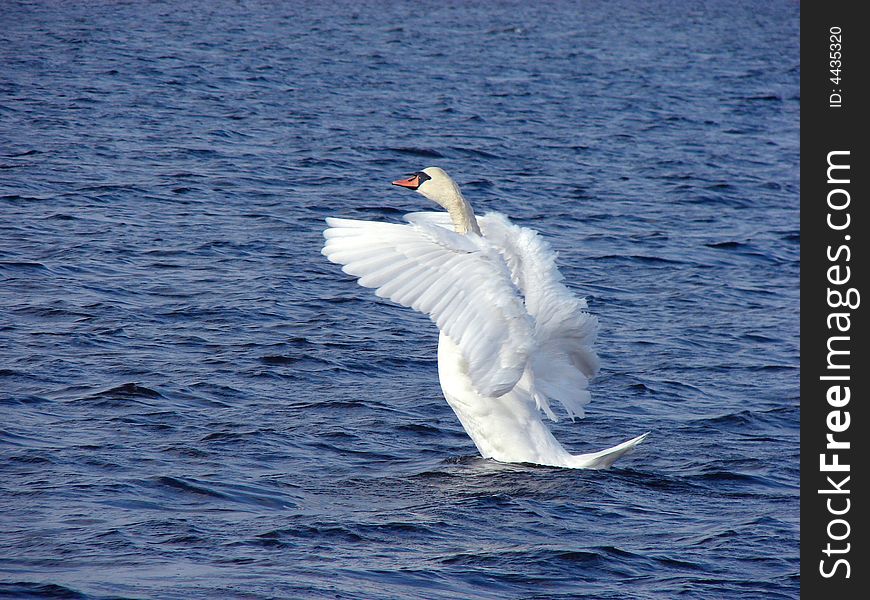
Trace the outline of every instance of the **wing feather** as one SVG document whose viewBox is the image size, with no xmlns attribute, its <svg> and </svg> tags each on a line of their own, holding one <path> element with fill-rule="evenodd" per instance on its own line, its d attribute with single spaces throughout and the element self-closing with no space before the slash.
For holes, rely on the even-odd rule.
<svg viewBox="0 0 870 600">
<path fill-rule="evenodd" d="M 585 416 L 583 406 L 589 402 L 588 381 L 597 374 L 599 366 L 598 356 L 592 346 L 596 338 L 598 325 L 597 318 L 587 312 L 585 299 L 576 297 L 563 283 L 563 278 L 556 265 L 556 254 L 534 230 L 517 226 L 498 213 L 490 213 L 478 219 L 483 234 L 494 246 L 498 247 L 510 271 L 511 278 L 524 297 L 525 305 L 534 322 L 535 350 L 529 362 L 530 376 L 522 380 L 529 394 L 541 409 L 554 419 L 549 403 L 558 400 L 572 418 Z"/>
<path fill-rule="evenodd" d="M 459 347 L 467 361 L 470 379 L 479 393 L 486 396 L 499 396 L 513 389 L 524 373 L 533 342 L 533 324 L 501 255 L 485 241 L 475 236 L 459 235 L 433 220 L 424 217 L 407 225 L 328 218 L 323 253 L 330 261 L 343 265 L 343 271 L 358 278 L 361 285 L 375 289 L 377 295 L 427 314 Z"/>
<path fill-rule="evenodd" d="M 438 211 L 406 214 L 407 225 L 329 218 L 323 253 L 366 287 L 375 288 L 377 295 L 427 314 L 460 348 L 469 366 L 469 375 L 479 394 L 498 396 L 514 388 L 532 399 L 552 420 L 557 420 L 550 403 L 559 402 L 571 417 L 584 417 L 584 406 L 589 402 L 588 381 L 598 372 L 598 358 L 592 346 L 597 334 L 598 320 L 586 311 L 586 302 L 568 290 L 556 265 L 556 254 L 534 230 L 517 226 L 496 212 L 478 218 L 484 238 L 453 233 L 449 215 Z"/>
</svg>

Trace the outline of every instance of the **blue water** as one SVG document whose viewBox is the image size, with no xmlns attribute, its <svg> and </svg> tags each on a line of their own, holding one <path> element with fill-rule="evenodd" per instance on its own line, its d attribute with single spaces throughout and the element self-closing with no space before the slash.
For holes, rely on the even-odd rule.
<svg viewBox="0 0 870 600">
<path fill-rule="evenodd" d="M 796 598 L 799 590 L 798 528 L 799 10 L 797 2 L 517 2 L 2 2 L 0 20 L 0 596 L 40 598 Z M 543 233 L 555 248 L 568 283 L 600 318 L 601 371 L 586 420 L 553 424 L 557 437 L 574 452 L 593 451 L 651 430 L 649 440 L 610 470 L 593 473 L 482 461 L 439 392 L 435 354 L 437 331 L 425 317 L 377 299 L 319 254 L 325 215 L 395 221 L 405 212 L 430 209 L 421 196 L 389 186 L 389 180 L 432 164 L 449 170 L 478 211 L 498 210 Z"/>
</svg>

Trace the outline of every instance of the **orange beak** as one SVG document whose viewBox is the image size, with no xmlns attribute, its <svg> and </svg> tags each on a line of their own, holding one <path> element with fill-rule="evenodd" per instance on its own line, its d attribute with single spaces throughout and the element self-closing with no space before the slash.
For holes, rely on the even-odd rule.
<svg viewBox="0 0 870 600">
<path fill-rule="evenodd" d="M 408 178 L 397 180 L 392 182 L 393 185 L 404 187 L 415 190 L 419 187 L 420 183 L 418 175 L 413 175 Z"/>
</svg>

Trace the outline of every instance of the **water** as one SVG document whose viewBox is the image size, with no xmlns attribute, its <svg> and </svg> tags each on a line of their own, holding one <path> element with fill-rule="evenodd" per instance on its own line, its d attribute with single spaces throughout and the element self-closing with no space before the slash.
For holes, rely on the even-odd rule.
<svg viewBox="0 0 870 600">
<path fill-rule="evenodd" d="M 642 2 L 468 3 L 46 2 L 3 2 L 0 18 L 0 596 L 43 598 L 792 598 L 798 596 L 798 268 L 799 6 L 792 2 Z M 652 430 L 649 440 L 609 472 L 588 472 L 498 464 L 480 459 L 439 392 L 435 358 L 437 332 L 425 317 L 378 300 L 318 254 L 325 215 L 390 220 L 426 207 L 423 197 L 389 186 L 389 180 L 432 164 L 452 172 L 479 213 L 496 209 L 542 232 L 557 249 L 569 286 L 586 297 L 603 324 L 598 346 L 603 364 L 586 420 L 553 424 L 557 437 L 574 452 L 592 451 Z"/>
</svg>

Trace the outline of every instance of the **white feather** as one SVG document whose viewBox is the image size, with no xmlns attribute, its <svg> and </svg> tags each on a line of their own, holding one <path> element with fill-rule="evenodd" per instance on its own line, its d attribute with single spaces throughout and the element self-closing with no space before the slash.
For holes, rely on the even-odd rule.
<svg viewBox="0 0 870 600">
<path fill-rule="evenodd" d="M 375 288 L 377 295 L 425 313 L 457 343 L 465 356 L 477 390 L 482 394 L 497 397 L 511 390 L 523 374 L 533 339 L 533 322 L 525 310 L 522 299 L 497 254 L 491 251 L 485 240 L 459 234 L 430 223 L 392 224 L 329 218 L 323 254 L 331 261 L 342 264 L 345 272 L 358 278 L 361 285 Z M 476 330 L 482 326 L 486 335 L 466 335 L 470 328 Z M 474 319 L 465 312 L 469 307 L 473 311 Z"/>
<path fill-rule="evenodd" d="M 333 262 L 344 264 L 344 271 L 359 278 L 360 285 L 377 289 L 375 294 L 428 314 L 439 327 L 457 343 L 475 379 L 475 388 L 482 393 L 501 395 L 518 384 L 551 419 L 557 419 L 549 404 L 557 400 L 571 417 L 584 417 L 583 405 L 589 401 L 588 380 L 598 372 L 598 358 L 592 347 L 597 331 L 597 319 L 585 311 L 586 301 L 575 297 L 563 283 L 550 246 L 532 230 L 518 227 L 496 212 L 478 218 L 483 237 L 456 234 L 450 230 L 451 220 L 447 213 L 424 212 L 407 215 L 408 225 L 329 218 L 323 253 Z M 532 376 L 520 383 L 524 369 L 529 368 Z"/>
</svg>

